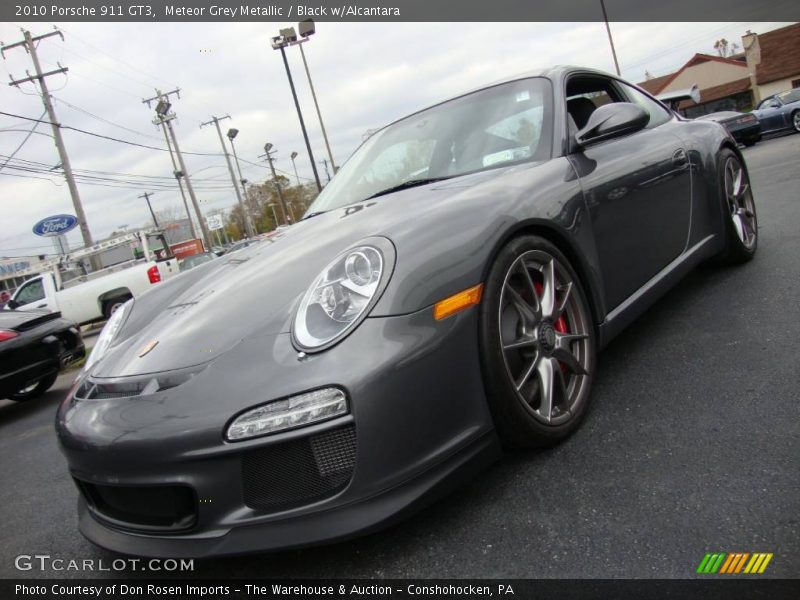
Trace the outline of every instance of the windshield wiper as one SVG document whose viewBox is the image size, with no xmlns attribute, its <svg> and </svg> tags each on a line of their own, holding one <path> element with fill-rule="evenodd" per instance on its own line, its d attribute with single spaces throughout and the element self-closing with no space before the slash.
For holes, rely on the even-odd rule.
<svg viewBox="0 0 800 600">
<path fill-rule="evenodd" d="M 451 178 L 449 177 L 434 177 L 432 178 L 425 178 L 408 180 L 375 193 L 361 201 L 361 202 L 400 190 L 419 186 Z"/>
</svg>

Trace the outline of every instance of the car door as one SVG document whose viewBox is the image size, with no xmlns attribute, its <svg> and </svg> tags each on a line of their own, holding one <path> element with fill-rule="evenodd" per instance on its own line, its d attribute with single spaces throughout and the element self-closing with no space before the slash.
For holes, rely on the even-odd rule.
<svg viewBox="0 0 800 600">
<path fill-rule="evenodd" d="M 761 104 L 759 104 L 758 109 L 754 111 L 760 120 L 761 126 L 764 133 L 778 130 L 784 127 L 783 107 L 778 97 L 766 98 Z"/>
<path fill-rule="evenodd" d="M 16 305 L 14 309 L 21 310 L 39 310 L 44 309 L 53 312 L 59 310 L 56 304 L 54 286 L 52 279 L 49 275 L 43 275 L 26 281 L 18 288 L 12 299 Z"/>
<path fill-rule="evenodd" d="M 691 190 L 691 171 L 688 156 L 681 139 L 673 132 L 677 125 L 671 113 L 659 103 L 639 91 L 616 80 L 610 80 L 604 85 L 610 101 L 625 101 L 637 104 L 650 114 L 650 120 L 646 128 L 635 133 L 591 145 L 571 155 L 590 211 L 597 250 L 606 290 L 606 300 L 610 309 L 616 307 L 683 252 L 687 242 L 690 224 Z M 584 92 L 590 97 L 597 98 L 590 92 Z M 578 90 L 588 88 L 577 86 Z"/>
</svg>

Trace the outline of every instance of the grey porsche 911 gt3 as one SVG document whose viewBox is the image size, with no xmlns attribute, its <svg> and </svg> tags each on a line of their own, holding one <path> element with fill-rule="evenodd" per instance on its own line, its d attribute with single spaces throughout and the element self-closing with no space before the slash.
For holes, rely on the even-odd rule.
<svg viewBox="0 0 800 600">
<path fill-rule="evenodd" d="M 745 163 L 732 137 L 718 123 L 684 120 L 640 89 L 616 77 L 588 69 L 560 66 L 483 87 L 400 119 L 374 134 L 356 151 L 297 224 L 267 240 L 184 273 L 128 303 L 110 318 L 81 374 L 57 412 L 57 433 L 79 493 L 79 528 L 97 545 L 127 554 L 176 557 L 220 555 L 317 544 L 370 532 L 402 517 L 498 458 L 503 449 L 551 445 L 575 431 L 588 410 L 597 351 L 697 264 L 705 261 L 744 262 L 756 253 L 756 211 Z"/>
</svg>

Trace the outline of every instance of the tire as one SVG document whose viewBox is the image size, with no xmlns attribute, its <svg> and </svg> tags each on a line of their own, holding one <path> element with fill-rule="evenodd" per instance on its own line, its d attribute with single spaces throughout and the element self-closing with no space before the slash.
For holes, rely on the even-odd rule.
<svg viewBox="0 0 800 600">
<path fill-rule="evenodd" d="M 596 334 L 590 310 L 578 276 L 564 255 L 551 242 L 536 236 L 524 236 L 513 239 L 499 252 L 486 281 L 480 311 L 479 341 L 484 379 L 490 409 L 502 443 L 508 448 L 527 448 L 553 445 L 569 436 L 580 424 L 588 408 L 595 361 Z M 555 290 L 552 302 L 548 290 Z"/>
<path fill-rule="evenodd" d="M 46 376 L 34 384 L 9 396 L 9 400 L 20 401 L 25 401 L 43 394 L 52 387 L 56 380 L 59 372 L 55 372 Z"/>
<path fill-rule="evenodd" d="M 747 170 L 741 158 L 729 148 L 723 148 L 717 158 L 718 188 L 723 217 L 724 248 L 717 257 L 718 262 L 725 264 L 739 264 L 751 260 L 756 253 L 758 238 L 758 228 L 756 210 Z"/>
<path fill-rule="evenodd" d="M 103 315 L 107 321 L 115 311 L 122 307 L 123 304 L 129 300 L 132 296 L 123 296 L 110 299 L 105 301 L 103 307 Z"/>
<path fill-rule="evenodd" d="M 791 123 L 794 131 L 800 133 L 800 110 L 795 110 L 791 115 Z"/>
</svg>

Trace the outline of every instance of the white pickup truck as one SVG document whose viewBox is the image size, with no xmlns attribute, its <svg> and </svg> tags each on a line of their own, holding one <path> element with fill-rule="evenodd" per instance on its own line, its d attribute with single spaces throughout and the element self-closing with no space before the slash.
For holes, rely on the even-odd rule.
<svg viewBox="0 0 800 600">
<path fill-rule="evenodd" d="M 154 260 L 132 260 L 62 282 L 59 269 L 42 273 L 26 281 L 18 288 L 8 304 L 9 308 L 20 310 L 46 309 L 52 312 L 60 311 L 63 317 L 81 324 L 107 318 L 126 301 L 147 291 L 151 286 L 180 272 L 177 259 L 171 256 Z"/>
</svg>

